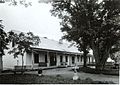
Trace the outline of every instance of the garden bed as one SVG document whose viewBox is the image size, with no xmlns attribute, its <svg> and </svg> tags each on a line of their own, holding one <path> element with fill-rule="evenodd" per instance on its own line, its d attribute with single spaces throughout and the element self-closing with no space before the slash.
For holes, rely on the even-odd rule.
<svg viewBox="0 0 120 85">
<path fill-rule="evenodd" d="M 113 82 L 109 81 L 93 81 L 92 79 L 88 78 L 87 78 L 84 80 L 79 79 L 75 81 L 69 78 L 66 78 L 66 79 L 59 75 L 55 76 L 40 76 L 33 74 L 26 74 L 22 75 L 18 74 L 3 74 L 5 75 L 0 75 L 0 84 L 113 84 Z"/>
<path fill-rule="evenodd" d="M 80 68 L 79 68 L 78 72 L 81 71 L 88 73 L 97 74 L 101 74 L 110 75 L 114 75 L 119 76 L 119 69 L 107 69 L 100 71 L 93 68 L 87 67 L 82 67 Z"/>
</svg>

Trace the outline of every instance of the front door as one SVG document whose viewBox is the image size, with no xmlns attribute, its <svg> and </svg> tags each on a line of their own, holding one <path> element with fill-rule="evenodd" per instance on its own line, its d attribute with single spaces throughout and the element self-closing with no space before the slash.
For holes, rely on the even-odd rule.
<svg viewBox="0 0 120 85">
<path fill-rule="evenodd" d="M 47 55 L 45 55 L 45 63 L 48 63 L 47 59 Z"/>
<path fill-rule="evenodd" d="M 56 54 L 54 53 L 50 53 L 50 66 L 55 66 L 56 64 Z"/>
<path fill-rule="evenodd" d="M 34 63 L 37 64 L 39 63 L 39 54 L 35 53 L 34 56 Z"/>
<path fill-rule="evenodd" d="M 72 64 L 76 63 L 75 62 L 75 57 L 72 57 Z"/>
</svg>

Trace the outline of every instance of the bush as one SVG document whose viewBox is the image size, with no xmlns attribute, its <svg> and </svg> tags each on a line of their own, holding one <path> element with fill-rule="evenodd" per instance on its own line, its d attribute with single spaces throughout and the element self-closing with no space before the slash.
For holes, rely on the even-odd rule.
<svg viewBox="0 0 120 85">
<path fill-rule="evenodd" d="M 85 79 L 86 83 L 88 83 L 88 84 L 93 82 L 93 80 L 92 79 L 88 77 L 88 78 Z"/>
<path fill-rule="evenodd" d="M 107 75 L 114 75 L 119 76 L 119 70 L 117 69 L 106 69 L 101 71 L 99 70 L 94 69 L 94 68 L 87 67 L 83 67 L 79 69 L 78 72 L 82 71 L 86 73 L 97 74 L 102 74 L 100 73 Z"/>
</svg>

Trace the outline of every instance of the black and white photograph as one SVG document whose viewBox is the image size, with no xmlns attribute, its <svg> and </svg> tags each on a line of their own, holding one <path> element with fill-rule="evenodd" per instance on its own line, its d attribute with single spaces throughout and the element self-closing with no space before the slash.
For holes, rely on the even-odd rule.
<svg viewBox="0 0 120 85">
<path fill-rule="evenodd" d="M 91 84 L 89 85 L 96 84 L 112 84 L 120 85 L 120 75 L 119 77 L 120 69 L 120 0 L 0 0 L 0 84 Z"/>
</svg>

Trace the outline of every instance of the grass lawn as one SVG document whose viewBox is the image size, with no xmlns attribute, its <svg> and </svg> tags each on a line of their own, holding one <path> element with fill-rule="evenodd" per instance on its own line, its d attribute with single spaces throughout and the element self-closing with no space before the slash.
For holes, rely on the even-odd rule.
<svg viewBox="0 0 120 85">
<path fill-rule="evenodd" d="M 46 76 L 40 76 L 33 74 L 22 74 L 24 75 L 18 74 L 2 74 L 4 75 L 0 75 L 0 84 L 106 84 L 111 83 L 111 84 L 114 82 L 110 82 L 104 81 L 105 82 L 97 81 L 93 81 L 92 79 L 88 78 L 84 80 L 78 79 L 77 81 L 73 81 L 72 78 L 70 79 L 71 78 L 67 79 L 69 78 L 66 79 L 59 75 L 55 76 L 50 76 L 44 75 Z"/>
</svg>

